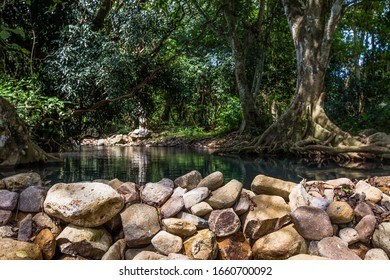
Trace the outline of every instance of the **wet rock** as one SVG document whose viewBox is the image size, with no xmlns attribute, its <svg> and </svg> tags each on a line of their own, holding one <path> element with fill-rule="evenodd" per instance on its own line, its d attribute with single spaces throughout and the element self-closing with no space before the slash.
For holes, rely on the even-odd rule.
<svg viewBox="0 0 390 280">
<path fill-rule="evenodd" d="M 0 210 L 7 210 L 12 211 L 15 209 L 18 202 L 19 194 L 15 192 L 13 192 L 6 190 L 0 190 Z"/>
<path fill-rule="evenodd" d="M 89 228 L 81 227 L 73 225 L 68 225 L 61 233 L 56 239 L 61 252 L 69 255 L 74 256 L 79 255 L 86 258 L 99 259 L 106 253 L 112 244 L 112 238 L 108 232 L 103 228 Z"/>
<path fill-rule="evenodd" d="M 361 258 L 351 250 L 348 248 L 347 243 L 341 240 L 340 238 L 336 237 L 327 237 L 318 242 L 318 248 L 320 256 L 321 256 L 336 260 L 360 260 Z"/>
<path fill-rule="evenodd" d="M 218 251 L 218 259 L 225 260 L 248 260 L 252 259 L 252 252 L 251 247 L 249 243 L 246 239 L 242 232 L 239 231 L 229 236 L 223 237 L 217 237 Z"/>
<path fill-rule="evenodd" d="M 161 208 L 161 214 L 162 218 L 166 218 L 173 217 L 177 214 L 183 209 L 184 205 L 184 201 L 182 196 L 171 196 L 164 204 Z"/>
<path fill-rule="evenodd" d="M 214 191 L 212 191 L 208 199 L 204 200 L 214 209 L 223 209 L 228 208 L 233 206 L 239 197 L 242 189 L 243 187 L 242 183 L 234 179 L 222 187 L 221 187 Z"/>
<path fill-rule="evenodd" d="M 34 215 L 32 219 L 35 224 L 37 228 L 49 228 L 55 237 L 59 235 L 62 230 L 62 229 L 59 223 L 55 221 L 49 216 L 45 213 L 41 212 Z"/>
<path fill-rule="evenodd" d="M 42 187 L 36 186 L 30 186 L 21 192 L 19 200 L 19 210 L 25 212 L 35 213 L 43 211 L 42 210 L 44 201 L 46 196 L 47 190 L 47 189 Z"/>
<path fill-rule="evenodd" d="M 214 260 L 217 256 L 218 251 L 218 247 L 216 242 L 216 238 L 215 234 L 211 231 L 207 229 L 204 229 L 197 232 L 197 234 L 187 239 L 184 243 L 184 249 L 186 254 L 189 259 L 194 260 Z"/>
<path fill-rule="evenodd" d="M 191 207 L 191 213 L 194 215 L 201 217 L 206 215 L 212 211 L 213 210 L 211 206 L 207 203 L 205 202 L 201 202 L 197 204 L 196 204 Z"/>
<path fill-rule="evenodd" d="M 124 260 L 125 258 L 126 241 L 124 239 L 120 239 L 114 243 L 101 258 L 103 260 Z"/>
<path fill-rule="evenodd" d="M 121 214 L 122 223 L 126 242 L 128 247 L 135 247 L 149 244 L 151 240 L 160 230 L 159 218 L 157 213 L 157 209 L 151 206 L 144 204 L 133 204 L 124 211 Z"/>
<path fill-rule="evenodd" d="M 12 211 L 6 210 L 0 210 L 0 226 L 2 225 L 6 225 L 11 220 L 12 216 Z"/>
<path fill-rule="evenodd" d="M 354 209 L 354 214 L 356 219 L 359 221 L 365 216 L 369 215 L 374 216 L 374 214 L 371 208 L 368 204 L 364 202 L 359 202 Z"/>
<path fill-rule="evenodd" d="M 131 182 L 128 182 L 121 184 L 116 190 L 122 197 L 124 199 L 124 203 L 127 205 L 135 204 L 140 202 L 139 186 L 136 184 Z"/>
<path fill-rule="evenodd" d="M 167 258 L 166 256 L 155 252 L 147 251 L 143 251 L 139 253 L 132 259 L 135 260 L 166 260 Z"/>
<path fill-rule="evenodd" d="M 237 215 L 240 215 L 238 216 L 245 214 L 249 209 L 251 205 L 251 201 L 250 197 L 247 193 L 243 192 L 242 191 L 240 197 L 237 202 L 234 206 L 233 208 Z"/>
<path fill-rule="evenodd" d="M 32 214 L 28 214 L 23 220 L 22 219 L 19 226 L 18 237 L 18 241 L 22 241 L 26 242 L 31 240 L 30 239 L 32 236 L 33 227 L 32 218 Z"/>
<path fill-rule="evenodd" d="M 163 225 L 168 232 L 181 237 L 187 237 L 192 235 L 196 233 L 197 231 L 196 225 L 192 223 L 182 219 L 176 218 L 170 218 L 166 219 L 163 219 L 162 222 Z"/>
<path fill-rule="evenodd" d="M 206 187 L 198 187 L 196 188 L 191 190 L 187 192 L 183 195 L 183 197 L 185 208 L 189 209 L 194 205 L 201 202 L 202 201 L 208 197 L 209 193 L 209 189 Z"/>
<path fill-rule="evenodd" d="M 229 209 L 217 210 L 213 210 L 210 214 L 208 221 L 210 228 L 215 234 L 218 237 L 222 237 L 231 235 L 235 233 L 240 229 L 241 225 L 240 219 L 239 218 L 232 208 L 227 208 Z"/>
<path fill-rule="evenodd" d="M 355 243 L 359 241 L 359 235 L 357 231 L 355 229 L 351 228 L 344 228 L 340 230 L 338 236 L 339 234 L 340 239 L 347 243 L 349 245 Z"/>
<path fill-rule="evenodd" d="M 390 241 L 389 243 L 390 237 L 390 222 L 384 222 L 380 224 L 379 224 L 378 228 L 374 231 L 373 238 L 372 242 L 373 242 L 374 247 L 383 249 L 390 258 Z"/>
<path fill-rule="evenodd" d="M 0 239 L 3 238 L 13 238 L 17 236 L 17 234 L 13 229 L 11 226 L 0 226 Z"/>
<path fill-rule="evenodd" d="M 155 235 L 152 239 L 151 242 L 158 252 L 164 255 L 168 255 L 171 253 L 177 253 L 181 251 L 183 244 L 182 238 L 178 236 L 165 231 L 161 231 Z"/>
<path fill-rule="evenodd" d="M 297 184 L 297 183 L 282 180 L 263 175 L 259 175 L 254 178 L 254 179 L 251 185 L 251 190 L 257 194 L 262 194 L 280 196 L 287 200 L 289 199 L 289 196 L 292 190 Z"/>
<path fill-rule="evenodd" d="M 56 184 L 49 189 L 44 204 L 44 211 L 49 215 L 75 225 L 87 227 L 96 227 L 101 225 L 111 219 L 123 209 L 124 201 L 120 195 L 108 185 L 101 183 L 74 183 L 68 184 L 60 183 Z"/>
<path fill-rule="evenodd" d="M 21 173 L 11 176 L 2 179 L 7 189 L 11 191 L 20 191 L 30 186 L 41 186 L 42 182 L 41 178 L 39 174 L 34 172 L 29 172 L 31 173 Z"/>
<path fill-rule="evenodd" d="M 364 243 L 369 243 L 371 239 L 373 233 L 374 233 L 377 222 L 375 216 L 369 215 L 365 215 L 359 222 L 355 227 L 355 229 L 357 232 L 359 236 L 359 241 L 363 242 Z"/>
<path fill-rule="evenodd" d="M 56 241 L 55 237 L 50 230 L 51 229 L 45 228 L 40 231 L 35 238 L 33 242 L 37 245 L 38 245 L 41 250 L 43 258 L 43 259 L 47 260 L 51 260 L 54 256 L 56 251 Z"/>
<path fill-rule="evenodd" d="M 201 180 L 197 186 L 198 187 L 206 187 L 211 191 L 213 191 L 223 186 L 224 184 L 224 175 L 219 171 L 217 171 L 210 174 Z"/>
<path fill-rule="evenodd" d="M 364 260 L 389 260 L 389 258 L 385 251 L 379 248 L 375 248 L 368 250 L 365 256 Z"/>
<path fill-rule="evenodd" d="M 249 211 L 244 218 L 244 222 L 243 231 L 246 236 L 252 239 L 257 239 L 264 235 L 270 233 L 279 229 L 290 221 L 290 209 L 288 205 L 281 196 L 277 196 L 263 195 L 259 195 L 252 198 L 252 201 L 255 203 L 256 207 L 254 207 L 253 211 Z"/>
<path fill-rule="evenodd" d="M 208 221 L 204 219 L 194 215 L 184 212 L 180 212 L 177 214 L 177 218 L 182 219 L 194 224 L 198 229 L 202 229 L 210 227 L 209 226 Z"/>
<path fill-rule="evenodd" d="M 325 237 L 329 237 L 333 235 L 333 228 L 329 217 L 325 211 L 319 208 L 311 206 L 301 206 L 291 213 L 291 218 L 295 226 L 298 233 L 306 239 L 313 240 L 320 240 Z"/>
<path fill-rule="evenodd" d="M 339 224 L 343 224 L 348 223 L 352 221 L 354 216 L 354 212 L 350 205 L 348 203 L 341 201 L 333 201 L 328 207 L 327 209 L 327 213 L 329 216 L 332 223 Z"/>
<path fill-rule="evenodd" d="M 172 180 L 165 178 L 156 183 L 147 183 L 141 192 L 141 200 L 146 203 L 150 205 L 159 207 L 165 203 L 169 198 L 173 192 L 173 186 L 174 188 L 173 182 Z"/>
<path fill-rule="evenodd" d="M 292 188 L 290 193 L 289 196 L 289 204 L 291 211 L 295 211 L 298 207 L 304 206 L 308 206 L 310 202 L 309 203 L 310 196 L 305 189 L 302 184 L 297 184 Z"/>
<path fill-rule="evenodd" d="M 202 176 L 198 171 L 194 170 L 186 174 L 175 179 L 174 182 L 175 186 L 176 186 L 187 189 L 187 190 L 191 190 L 197 187 L 201 180 L 202 180 Z"/>
<path fill-rule="evenodd" d="M 42 260 L 42 254 L 40 248 L 36 244 L 28 242 L 18 241 L 8 238 L 0 238 L 0 260 Z"/>
<path fill-rule="evenodd" d="M 373 203 L 377 203 L 381 201 L 382 197 L 382 193 L 378 188 L 374 187 L 362 180 L 361 180 L 356 184 L 355 189 L 355 191 L 356 193 L 361 195 L 364 193 L 367 200 Z"/>
<path fill-rule="evenodd" d="M 268 234 L 260 238 L 256 241 L 252 247 L 253 257 L 254 259 L 263 260 L 278 260 L 287 259 L 294 255 L 307 253 L 307 246 L 305 240 L 295 229 L 293 225 L 289 225 L 274 232 Z"/>
</svg>

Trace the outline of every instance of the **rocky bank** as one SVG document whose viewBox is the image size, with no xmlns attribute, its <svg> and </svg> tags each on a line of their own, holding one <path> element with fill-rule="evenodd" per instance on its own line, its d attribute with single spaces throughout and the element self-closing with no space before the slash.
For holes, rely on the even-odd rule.
<svg viewBox="0 0 390 280">
<path fill-rule="evenodd" d="M 131 182 L 122 182 L 117 179 L 89 182 L 59 183 L 49 187 L 45 186 L 37 173 L 23 173 L 0 180 L 0 259 L 14 260 L 25 259 L 48 259 L 157 260 L 188 259 L 193 260 L 242 260 L 257 259 L 276 260 L 293 259 L 390 260 L 390 176 L 378 177 L 353 182 L 345 177 L 328 181 L 303 181 L 298 184 L 260 175 L 255 178 L 250 187 L 246 188 L 237 179 L 226 182 L 222 173 L 217 171 L 204 177 L 197 171 L 193 171 L 174 180 L 164 178 L 157 182 L 151 182 L 141 186 Z"/>
</svg>

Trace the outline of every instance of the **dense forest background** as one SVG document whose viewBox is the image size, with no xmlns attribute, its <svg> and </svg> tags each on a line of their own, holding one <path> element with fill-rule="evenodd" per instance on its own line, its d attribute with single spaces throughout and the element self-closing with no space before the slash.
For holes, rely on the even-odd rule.
<svg viewBox="0 0 390 280">
<path fill-rule="evenodd" d="M 316 130 L 295 126 L 308 113 L 303 111 L 298 120 L 293 118 L 307 102 L 297 100 L 300 95 L 299 82 L 310 74 L 321 72 L 324 76 L 316 102 L 320 99 L 327 116 L 341 131 L 356 135 L 365 128 L 390 133 L 390 0 L 335 1 L 218 0 L 157 0 L 153 1 L 133 0 L 4 0 L 0 5 L 0 94 L 14 105 L 37 142 L 48 151 L 56 151 L 71 139 L 78 140 L 88 136 L 99 137 L 116 133 L 128 133 L 139 126 L 139 117 L 145 117 L 148 129 L 157 132 L 166 130 L 203 135 L 213 135 L 236 131 L 262 137 L 257 142 L 269 145 L 269 131 L 278 137 L 282 135 L 279 128 L 287 130 L 286 122 L 275 126 L 289 108 L 291 127 L 316 135 Z M 291 138 L 292 132 L 280 137 L 281 141 Z M 313 139 L 295 132 L 302 140 Z M 336 137 L 329 137 L 321 142 L 330 143 Z M 316 41 L 322 41 L 322 49 L 317 50 Z M 301 22 L 305 23 L 302 29 L 293 29 Z M 305 87 L 315 87 L 317 83 Z"/>
</svg>

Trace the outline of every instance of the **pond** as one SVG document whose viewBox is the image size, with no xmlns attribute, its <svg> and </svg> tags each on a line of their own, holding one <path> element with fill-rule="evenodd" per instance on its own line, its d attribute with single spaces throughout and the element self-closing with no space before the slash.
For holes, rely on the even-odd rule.
<svg viewBox="0 0 390 280">
<path fill-rule="evenodd" d="M 330 164 L 320 167 L 313 165 L 309 165 L 301 160 L 286 158 L 271 158 L 237 157 L 214 155 L 205 150 L 202 151 L 184 148 L 160 147 L 127 147 L 115 146 L 113 147 L 81 147 L 78 151 L 59 154 L 63 164 L 58 165 L 32 166 L 23 169 L 11 170 L 0 170 L 0 178 L 27 171 L 34 171 L 39 173 L 43 179 L 51 184 L 59 182 L 71 182 L 90 181 L 96 179 L 110 179 L 117 178 L 122 181 L 131 181 L 142 185 L 148 182 L 156 182 L 164 178 L 174 179 L 193 170 L 198 170 L 204 177 L 215 171 L 220 171 L 225 175 L 225 183 L 232 179 L 236 179 L 243 183 L 245 188 L 249 188 L 255 176 L 261 174 L 289 181 L 299 182 L 304 178 L 310 180 L 322 180 L 346 177 L 353 179 L 363 179 L 375 176 L 390 175 L 390 165 L 381 165 L 365 166 L 365 169 L 355 168 L 345 168 Z"/>
</svg>

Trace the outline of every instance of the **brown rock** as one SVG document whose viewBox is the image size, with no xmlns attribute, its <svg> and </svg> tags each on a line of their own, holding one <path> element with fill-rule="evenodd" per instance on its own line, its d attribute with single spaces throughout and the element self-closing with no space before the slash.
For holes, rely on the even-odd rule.
<svg viewBox="0 0 390 280">
<path fill-rule="evenodd" d="M 374 214 L 371 208 L 368 204 L 364 202 L 359 202 L 354 209 L 354 213 L 355 217 L 359 222 L 364 216 L 370 215 L 374 216 Z"/>
<path fill-rule="evenodd" d="M 216 241 L 216 237 L 214 233 L 208 229 L 204 229 L 197 232 L 197 234 L 187 239 L 184 243 L 184 249 L 186 254 L 189 259 L 194 260 L 214 260 L 217 256 L 218 251 L 218 247 Z"/>
<path fill-rule="evenodd" d="M 327 214 L 329 215 L 331 222 L 337 224 L 341 224 L 348 223 L 352 221 L 354 216 L 354 212 L 350 205 L 346 202 L 340 201 L 334 201 L 329 204 L 329 205 L 327 209 Z"/>
<path fill-rule="evenodd" d="M 54 236 L 57 237 L 60 233 L 62 230 L 62 229 L 59 222 L 55 221 L 49 216 L 45 213 L 41 212 L 34 215 L 32 219 L 35 224 L 37 228 L 49 228 Z"/>
<path fill-rule="evenodd" d="M 197 186 L 198 187 L 206 187 L 211 191 L 213 191 L 223 186 L 224 182 L 224 175 L 219 171 L 217 171 L 210 174 L 201 180 Z"/>
<path fill-rule="evenodd" d="M 125 258 L 126 241 L 124 239 L 120 239 L 114 243 L 102 257 L 101 260 L 124 260 Z"/>
<path fill-rule="evenodd" d="M 361 242 L 356 242 L 358 243 L 351 244 L 348 248 L 362 259 L 364 259 L 366 254 L 370 248 L 370 247 L 366 246 L 368 245 Z"/>
<path fill-rule="evenodd" d="M 42 182 L 41 178 L 39 174 L 34 172 L 29 172 L 31 173 L 21 173 L 11 176 L 2 179 L 7 189 L 11 191 L 20 191 L 28 187 L 33 185 L 37 186 L 41 186 Z"/>
<path fill-rule="evenodd" d="M 174 182 L 175 186 L 176 186 L 190 190 L 196 188 L 202 179 L 202 175 L 197 171 L 195 170 L 175 179 Z"/>
<path fill-rule="evenodd" d="M 184 205 L 184 201 L 182 196 L 171 196 L 163 205 L 161 208 L 161 214 L 162 218 L 169 218 L 174 216 L 180 212 L 183 209 Z"/>
<path fill-rule="evenodd" d="M 259 175 L 254 178 L 254 179 L 251 185 L 251 190 L 257 194 L 262 194 L 280 196 L 287 200 L 292 189 L 294 187 L 298 184 L 296 183 L 282 180 L 263 175 Z"/>
<path fill-rule="evenodd" d="M 42 254 L 39 246 L 33 243 L 27 242 L 18 241 L 8 238 L 0 238 L 0 260 L 42 260 Z"/>
<path fill-rule="evenodd" d="M 365 215 L 355 227 L 355 229 L 358 233 L 359 237 L 359 240 L 364 243 L 369 243 L 374 232 L 376 227 L 377 223 L 375 216 L 369 215 Z"/>
<path fill-rule="evenodd" d="M 108 185 L 112 187 L 113 189 L 117 190 L 123 183 L 123 182 L 116 178 L 113 179 L 108 182 Z"/>
<path fill-rule="evenodd" d="M 227 236 L 233 234 L 239 230 L 241 226 L 241 223 L 239 218 L 232 208 L 227 208 L 229 209 L 217 210 L 213 210 L 210 214 L 208 221 L 211 230 L 215 233 L 217 237 L 222 237 Z"/>
<path fill-rule="evenodd" d="M 199 203 L 192 206 L 191 209 L 191 213 L 195 215 L 200 217 L 204 216 L 208 214 L 212 211 L 213 211 L 212 207 L 207 203 L 203 201 Z"/>
<path fill-rule="evenodd" d="M 252 252 L 251 247 L 249 243 L 245 238 L 242 232 L 238 231 L 232 235 L 224 237 L 217 237 L 218 251 L 218 259 L 225 260 L 248 260 L 252 259 Z"/>
<path fill-rule="evenodd" d="M 50 230 L 50 229 L 46 228 L 41 230 L 35 238 L 34 243 L 38 245 L 42 252 L 43 258 L 47 260 L 51 260 L 55 254 L 56 248 L 56 241 L 55 237 Z"/>
<path fill-rule="evenodd" d="M 351 250 L 348 247 L 346 243 L 339 238 L 337 237 L 327 237 L 318 242 L 318 248 L 320 256 L 326 257 L 331 259 L 340 260 L 361 260 L 361 258 Z"/>
<path fill-rule="evenodd" d="M 129 205 L 140 202 L 139 185 L 136 184 L 131 182 L 126 182 L 119 186 L 116 190 L 119 194 L 123 197 L 125 204 Z"/>
<path fill-rule="evenodd" d="M 197 231 L 196 225 L 183 219 L 173 218 L 162 219 L 162 223 L 167 231 L 173 234 L 177 235 L 181 237 L 187 237 L 192 235 L 196 233 Z"/>
<path fill-rule="evenodd" d="M 241 191 L 243 187 L 242 183 L 234 179 L 233 179 L 225 185 L 224 186 L 219 188 L 214 191 L 212 191 L 209 198 L 205 200 L 213 209 L 223 209 L 228 208 L 233 206 L 238 199 L 240 195 Z"/>
</svg>

